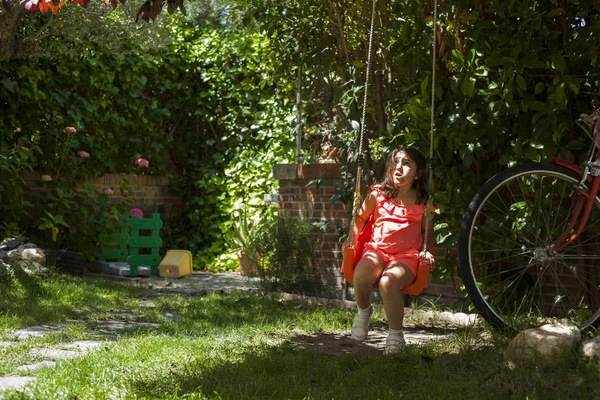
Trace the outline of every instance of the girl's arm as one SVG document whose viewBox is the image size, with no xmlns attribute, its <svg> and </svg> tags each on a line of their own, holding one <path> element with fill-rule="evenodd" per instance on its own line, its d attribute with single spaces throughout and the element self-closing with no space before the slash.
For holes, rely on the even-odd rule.
<svg viewBox="0 0 600 400">
<path fill-rule="evenodd" d="M 346 242 L 346 245 L 350 245 L 354 246 L 356 244 L 357 238 L 360 233 L 364 227 L 366 223 L 369 218 L 373 214 L 376 207 L 377 201 L 377 191 L 372 191 L 366 197 L 357 213 L 353 218 L 351 223 L 352 235 L 352 243 Z"/>
</svg>

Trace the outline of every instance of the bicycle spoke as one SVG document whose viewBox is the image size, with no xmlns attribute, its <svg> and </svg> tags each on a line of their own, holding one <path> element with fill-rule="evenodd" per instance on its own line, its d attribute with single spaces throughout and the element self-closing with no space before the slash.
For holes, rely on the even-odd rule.
<svg viewBox="0 0 600 400">
<path fill-rule="evenodd" d="M 504 257 L 492 259 L 488 259 L 484 262 L 482 262 L 478 264 L 473 264 L 474 267 L 483 266 L 487 265 L 488 264 L 496 262 L 501 261 L 507 260 L 515 257 L 519 255 L 518 253 L 517 255 L 515 255 Z M 522 253 L 520 254 L 523 255 L 527 254 L 527 252 L 526 252 Z M 515 268 L 515 270 L 522 269 L 520 266 L 519 268 Z"/>
<path fill-rule="evenodd" d="M 518 223 L 518 222 L 510 213 L 510 208 L 505 206 L 504 200 L 500 197 L 502 196 L 497 196 L 504 205 L 507 213 L 508 218 L 512 218 L 510 219 L 514 224 Z M 493 217 L 489 217 L 490 219 L 498 224 L 498 226 L 503 226 L 503 222 L 495 220 Z M 489 204 L 493 206 L 494 206 L 498 212 L 504 212 L 504 211 L 493 203 Z M 484 216 L 488 217 L 487 213 L 483 213 L 483 217 Z M 514 231 L 507 229 L 506 230 L 511 232 L 514 233 Z M 534 245 L 534 242 L 530 244 Z"/>
<path fill-rule="evenodd" d="M 489 233 L 495 235 L 495 236 L 504 240 L 508 240 L 512 243 L 519 247 L 522 247 L 522 244 L 508 238 L 484 227 L 483 228 L 479 228 Z M 491 244 L 491 242 L 482 242 L 485 243 Z M 533 248 L 533 243 L 531 243 L 530 244 Z"/>
<path fill-rule="evenodd" d="M 526 270 L 531 267 L 531 265 L 525 266 L 527 267 L 520 266 L 509 269 L 504 269 L 500 272 L 496 272 L 491 274 L 486 274 L 484 278 L 489 279 L 497 276 L 506 275 L 511 275 L 508 273 L 515 271 L 519 271 Z"/>
<path fill-rule="evenodd" d="M 576 173 L 559 166 L 532 163 L 516 166 L 502 172 L 488 182 L 470 206 L 471 212 L 466 214 L 468 230 L 461 229 L 459 259 L 465 285 L 477 308 L 483 310 L 485 318 L 497 324 L 517 324 L 521 327 L 555 318 L 571 318 L 583 327 L 589 326 L 600 313 L 600 204 L 599 200 L 593 209 L 588 222 L 580 234 L 561 248 L 553 246 L 579 230 L 579 221 L 572 221 L 582 198 L 580 183 L 581 179 Z"/>
<path fill-rule="evenodd" d="M 512 197 L 514 201 L 514 203 L 518 203 L 519 202 L 515 196 L 514 195 L 510 186 L 507 187 L 507 188 Z M 530 230 L 529 232 L 536 240 L 539 239 L 537 236 L 534 232 Z M 521 182 L 519 178 L 517 181 L 517 183 L 518 183 L 522 193 L 524 193 L 524 191 L 522 187 L 521 186 Z M 527 229 L 530 227 L 526 226 L 526 230 Z M 538 245 L 538 243 L 535 244 Z"/>
</svg>

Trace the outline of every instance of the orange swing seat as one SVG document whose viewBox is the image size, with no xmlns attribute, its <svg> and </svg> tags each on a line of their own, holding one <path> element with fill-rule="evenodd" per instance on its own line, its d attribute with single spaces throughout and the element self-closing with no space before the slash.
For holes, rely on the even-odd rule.
<svg viewBox="0 0 600 400">
<path fill-rule="evenodd" d="M 365 243 L 371 238 L 373 231 L 373 225 L 372 220 L 369 220 L 367 224 L 357 238 L 356 245 L 353 247 L 346 247 L 343 252 L 343 258 L 341 271 L 344 275 L 347 282 L 353 283 L 354 273 L 356 266 L 363 255 Z M 422 291 L 424 289 L 428 287 L 431 264 L 427 261 L 420 261 L 418 267 L 416 279 L 413 283 L 406 287 L 401 289 L 402 293 L 410 295 L 419 295 Z M 374 283 L 374 287 L 378 287 L 378 283 Z"/>
</svg>

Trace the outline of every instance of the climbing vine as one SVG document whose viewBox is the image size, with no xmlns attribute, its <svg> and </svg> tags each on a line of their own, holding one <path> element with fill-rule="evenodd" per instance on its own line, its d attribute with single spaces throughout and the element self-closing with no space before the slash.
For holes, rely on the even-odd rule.
<svg viewBox="0 0 600 400">
<path fill-rule="evenodd" d="M 60 30 L 45 49 L 50 54 L 25 61 L 11 60 L 0 64 L 1 170 L 13 178 L 23 171 L 45 169 L 56 154 L 51 138 L 67 126 L 77 128 L 77 136 L 67 144 L 70 158 L 85 150 L 89 158 L 75 158 L 80 176 L 97 176 L 107 172 L 138 173 L 133 162 L 144 157 L 151 167 L 143 173 L 171 175 L 186 205 L 182 219 L 171 223 L 176 244 L 194 251 L 199 265 L 211 268 L 232 268 L 234 258 L 226 250 L 234 218 L 247 213 L 259 219 L 275 212 L 261 197 L 276 190 L 271 164 L 294 160 L 294 129 L 300 129 L 303 144 L 300 156 L 306 162 L 351 162 L 356 159 L 356 129 L 360 120 L 366 64 L 371 1 L 330 0 L 250 1 L 230 1 L 216 24 L 199 26 L 195 21 L 178 15 L 165 21 L 156 37 L 169 38 L 144 42 L 139 35 L 115 35 L 117 43 L 93 37 L 82 39 Z M 424 149 L 429 148 L 432 32 L 439 41 L 435 91 L 435 194 L 437 242 L 450 250 L 455 244 L 464 209 L 479 186 L 497 171 L 522 160 L 538 160 L 557 155 L 576 162 L 587 140 L 575 129 L 573 121 L 581 112 L 588 112 L 592 99 L 599 94 L 597 68 L 600 27 L 597 2 L 590 0 L 439 1 L 439 26 L 432 27 L 433 0 L 381 0 L 376 3 L 375 53 L 367 107 L 368 161 L 381 159 L 389 149 L 400 144 L 414 144 Z M 16 179 L 16 191 L 1 181 L 3 208 L 23 210 L 17 217 L 1 212 L 4 230 L 13 230 L 34 206 L 23 196 L 23 182 Z M 353 168 L 349 168 L 338 198 L 349 199 Z M 450 256 L 438 273 L 451 274 L 455 261 Z M 295 102 L 301 97 L 301 110 Z"/>
</svg>

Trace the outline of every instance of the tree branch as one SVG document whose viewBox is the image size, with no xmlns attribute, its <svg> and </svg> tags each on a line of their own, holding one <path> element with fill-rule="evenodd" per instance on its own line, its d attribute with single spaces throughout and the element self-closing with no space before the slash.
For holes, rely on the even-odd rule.
<svg viewBox="0 0 600 400">
<path fill-rule="evenodd" d="M 340 49 L 343 55 L 348 63 L 350 62 L 350 58 L 347 47 L 346 40 L 343 29 L 344 25 L 342 19 L 341 19 L 336 5 L 331 2 L 333 1 L 328 0 L 328 2 L 337 22 L 333 26 L 337 26 Z"/>
<path fill-rule="evenodd" d="M 7 0 L 2 0 L 2 8 L 7 14 L 9 10 L 9 6 L 10 6 Z"/>
<path fill-rule="evenodd" d="M 48 28 L 52 22 L 55 16 L 51 15 L 47 22 L 37 31 L 33 37 L 37 40 L 47 35 L 42 35 L 42 32 Z"/>
</svg>

